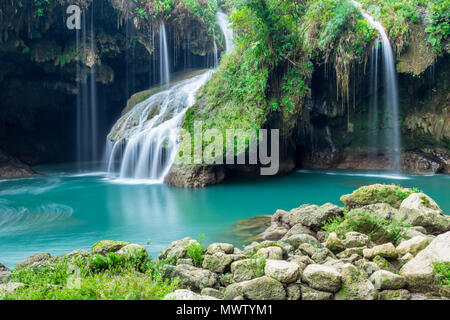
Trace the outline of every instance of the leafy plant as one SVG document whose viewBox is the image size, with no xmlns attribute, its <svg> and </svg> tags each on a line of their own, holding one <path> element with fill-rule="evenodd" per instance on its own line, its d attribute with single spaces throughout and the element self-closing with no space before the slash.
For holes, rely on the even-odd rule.
<svg viewBox="0 0 450 320">
<path fill-rule="evenodd" d="M 189 242 L 189 241 L 186 242 L 187 246 L 186 250 L 188 257 L 192 259 L 194 264 L 195 265 L 200 267 L 203 261 L 203 257 L 206 250 L 206 249 L 202 244 L 203 240 L 205 239 L 205 235 L 201 233 L 198 237 L 198 242 L 193 241 Z"/>
<path fill-rule="evenodd" d="M 450 262 L 444 262 L 440 263 L 433 263 L 433 271 L 437 280 L 440 285 L 443 285 L 450 286 Z"/>
</svg>

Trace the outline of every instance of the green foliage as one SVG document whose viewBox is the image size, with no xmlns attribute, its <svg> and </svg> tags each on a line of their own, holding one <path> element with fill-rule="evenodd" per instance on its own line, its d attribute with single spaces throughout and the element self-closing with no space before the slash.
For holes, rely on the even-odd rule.
<svg viewBox="0 0 450 320">
<path fill-rule="evenodd" d="M 394 242 L 394 244 L 398 244 L 403 240 L 406 230 L 409 225 L 402 220 L 394 218 L 391 220 L 380 219 L 376 214 L 366 212 L 359 209 L 354 209 L 349 212 L 345 212 L 343 217 L 337 217 L 330 219 L 326 222 L 324 224 L 322 228 L 326 233 L 326 238 L 330 232 L 335 232 L 339 237 L 344 238 L 346 233 L 353 231 L 363 233 L 369 236 L 370 239 L 376 243 Z"/>
<path fill-rule="evenodd" d="M 450 33 L 449 19 L 450 13 L 450 0 L 434 0 L 429 7 L 428 22 L 428 26 L 425 30 L 428 34 L 428 41 L 433 47 L 438 54 L 443 54 L 443 43 L 448 41 L 448 37 Z"/>
<path fill-rule="evenodd" d="M 436 279 L 440 285 L 443 285 L 450 286 L 450 262 L 443 262 L 439 263 L 433 263 L 433 271 Z"/>
<path fill-rule="evenodd" d="M 201 265 L 203 261 L 203 257 L 206 250 L 206 249 L 202 244 L 203 240 L 205 239 L 205 235 L 201 233 L 198 238 L 198 243 L 193 241 L 191 242 L 188 241 L 186 250 L 188 257 L 192 259 L 195 266 L 201 266 Z"/>
</svg>

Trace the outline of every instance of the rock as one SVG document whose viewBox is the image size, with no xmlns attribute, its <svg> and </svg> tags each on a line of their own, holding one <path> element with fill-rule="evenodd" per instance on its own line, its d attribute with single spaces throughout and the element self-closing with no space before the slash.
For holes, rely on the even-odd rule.
<svg viewBox="0 0 450 320">
<path fill-rule="evenodd" d="M 311 257 L 312 260 L 319 264 L 322 264 L 331 259 L 336 259 L 336 257 L 329 249 L 325 248 L 319 248 Z"/>
<path fill-rule="evenodd" d="M 360 247 L 348 248 L 341 252 L 337 254 L 338 259 L 347 258 L 355 254 L 356 254 L 362 257 L 363 255 L 363 250 L 367 249 L 367 247 L 363 246 L 365 247 Z"/>
<path fill-rule="evenodd" d="M 295 248 L 285 239 L 280 239 L 282 240 L 277 241 L 278 246 L 280 246 L 284 252 L 290 254 L 294 252 L 295 250 Z"/>
<path fill-rule="evenodd" d="M 7 267 L 0 263 L 0 271 L 9 271 L 9 267 L 8 269 Z"/>
<path fill-rule="evenodd" d="M 299 223 L 315 231 L 320 230 L 324 222 L 325 222 L 329 219 L 338 215 L 342 215 L 344 209 L 331 203 L 327 203 L 319 207 L 320 206 L 315 205 L 311 205 L 307 204 L 291 210 L 289 215 L 283 215 L 283 223 L 285 223 L 292 227 L 293 226 Z"/>
<path fill-rule="evenodd" d="M 144 247 L 137 244 L 128 244 L 117 251 L 117 255 L 124 258 L 129 261 L 142 262 L 146 259 L 148 258 L 148 254 L 145 248 Z"/>
<path fill-rule="evenodd" d="M 288 300 L 300 300 L 301 298 L 301 286 L 297 283 L 292 283 L 286 286 L 287 301 Z"/>
<path fill-rule="evenodd" d="M 367 205 L 361 208 L 362 211 L 370 213 L 374 215 L 383 220 L 391 220 L 398 215 L 399 211 L 399 210 L 386 203 L 377 203 L 373 204 Z"/>
<path fill-rule="evenodd" d="M 325 243 L 325 247 L 333 252 L 339 252 L 345 250 L 346 248 L 345 244 L 339 239 L 335 232 L 333 232 L 329 234 L 327 239 Z"/>
<path fill-rule="evenodd" d="M 223 181 L 225 177 L 225 167 L 221 165 L 183 165 L 173 165 L 171 168 L 164 181 L 164 183 L 174 187 L 185 188 L 202 188 L 206 186 L 211 185 L 217 184 Z"/>
<path fill-rule="evenodd" d="M 52 259 L 51 255 L 48 253 L 37 253 L 33 255 L 20 262 L 16 265 L 16 270 L 19 270 L 25 267 L 29 267 L 38 265 L 42 265 L 43 263 Z"/>
<path fill-rule="evenodd" d="M 368 236 L 364 234 L 357 232 L 347 232 L 345 236 L 345 238 L 344 243 L 347 248 L 352 248 L 368 246 L 370 242 L 370 240 Z"/>
<path fill-rule="evenodd" d="M 178 277 L 181 284 L 191 287 L 193 289 L 201 290 L 201 289 L 209 287 L 213 287 L 217 284 L 218 278 L 217 274 L 210 271 L 185 264 L 181 264 L 171 268 L 173 268 L 170 276 L 173 278 Z"/>
<path fill-rule="evenodd" d="M 441 287 L 440 285 L 439 291 L 439 295 L 444 298 L 450 299 L 450 285 L 442 285 Z"/>
<path fill-rule="evenodd" d="M 95 243 L 92 247 L 92 253 L 95 254 L 107 255 L 107 254 L 112 252 L 116 252 L 125 246 L 130 244 L 129 242 L 119 241 L 107 240 L 103 240 Z"/>
<path fill-rule="evenodd" d="M 281 260 L 267 260 L 265 266 L 265 273 L 266 275 L 274 278 L 279 281 L 283 283 L 291 283 L 296 281 L 299 275 L 300 271 L 299 265 L 293 262 L 289 262 Z"/>
<path fill-rule="evenodd" d="M 233 254 L 235 249 L 233 245 L 232 244 L 224 243 L 213 243 L 209 245 L 206 251 L 206 254 L 213 254 L 219 252 L 227 254 Z"/>
<path fill-rule="evenodd" d="M 316 290 L 305 285 L 301 285 L 301 296 L 302 300 L 332 300 L 333 296 L 333 294 L 329 292 L 327 292 Z"/>
<path fill-rule="evenodd" d="M 372 204 L 381 203 L 386 203 L 395 208 L 399 208 L 401 203 L 403 200 L 402 194 L 409 194 L 413 193 L 413 190 L 406 188 L 402 188 L 395 185 L 372 184 L 374 185 L 363 186 L 354 191 L 352 194 L 343 195 L 340 200 L 344 205 L 345 207 L 350 209 L 359 208 Z"/>
<path fill-rule="evenodd" d="M 177 264 L 183 264 L 192 265 L 192 266 L 194 265 L 193 260 L 189 258 L 184 258 L 186 259 L 179 259 L 177 260 Z"/>
<path fill-rule="evenodd" d="M 340 268 L 340 272 L 342 276 L 342 289 L 336 293 L 335 298 L 337 300 L 376 300 L 378 295 L 377 291 L 373 284 L 354 266 L 351 264 L 347 263 Z"/>
<path fill-rule="evenodd" d="M 392 290 L 401 289 L 405 287 L 406 283 L 405 278 L 401 276 L 385 270 L 380 270 L 375 272 L 370 276 L 370 280 L 378 290 Z"/>
<path fill-rule="evenodd" d="M 286 239 L 294 235 L 299 234 L 307 234 L 313 236 L 314 236 L 314 232 L 307 227 L 302 225 L 301 223 L 300 223 L 293 225 L 283 237 L 283 239 Z"/>
<path fill-rule="evenodd" d="M 423 231 L 420 231 L 416 229 L 419 227 L 415 226 L 417 227 L 413 227 L 405 228 L 405 229 L 403 237 L 406 240 L 408 240 L 414 237 L 419 236 L 427 236 L 426 234 L 426 230 L 422 227 L 419 228 L 423 228 Z"/>
<path fill-rule="evenodd" d="M 4 284 L 0 284 L 0 296 L 6 292 L 7 293 L 12 293 L 19 288 L 25 286 L 25 284 L 16 282 L 11 282 Z"/>
<path fill-rule="evenodd" d="M 376 256 L 378 255 L 385 258 L 396 259 L 398 258 L 398 253 L 396 249 L 392 243 L 384 243 L 386 244 L 379 245 L 374 247 L 370 249 L 365 249 L 363 250 L 363 254 L 366 259 L 372 259 Z"/>
<path fill-rule="evenodd" d="M 26 164 L 16 158 L 9 155 L 0 150 L 0 178 L 19 178 L 35 176 L 36 172 L 32 170 L 32 168 Z"/>
<path fill-rule="evenodd" d="M 368 276 L 372 275 L 375 272 L 379 270 L 380 270 L 380 268 L 377 264 L 373 262 L 367 261 L 365 259 L 361 259 L 355 262 L 355 266 L 367 273 Z"/>
<path fill-rule="evenodd" d="M 66 254 L 61 255 L 57 257 L 56 256 L 56 260 L 64 260 L 69 259 L 67 260 L 72 260 L 76 258 L 82 258 L 84 261 L 90 255 L 89 251 L 81 249 L 76 249 L 78 250 L 74 250 Z"/>
<path fill-rule="evenodd" d="M 262 248 L 257 251 L 257 255 L 265 257 L 267 259 L 278 260 L 282 260 L 283 256 L 283 252 L 281 248 L 277 246 L 274 246 L 270 247 Z"/>
<path fill-rule="evenodd" d="M 410 253 L 406 253 L 406 254 L 398 259 L 401 265 L 402 266 L 414 258 L 414 256 Z"/>
<path fill-rule="evenodd" d="M 0 263 L 0 283 L 7 282 L 9 282 L 11 277 L 11 273 L 9 269 L 7 267 Z"/>
<path fill-rule="evenodd" d="M 400 255 L 404 255 L 408 253 L 412 254 L 414 256 L 420 251 L 427 247 L 430 242 L 431 241 L 427 238 L 429 237 L 421 236 L 417 236 L 402 242 L 398 245 L 396 249 L 397 251 Z"/>
<path fill-rule="evenodd" d="M 409 223 L 414 226 L 422 226 L 430 233 L 442 233 L 450 230 L 450 217 L 445 216 L 435 201 L 423 193 L 413 193 L 401 203 L 400 208 L 399 218 L 404 218 L 406 223 Z"/>
<path fill-rule="evenodd" d="M 205 288 L 201 290 L 201 294 L 202 296 L 206 296 L 213 297 L 219 299 L 223 299 L 223 292 L 219 291 L 219 290 L 212 288 Z"/>
<path fill-rule="evenodd" d="M 247 281 L 264 275 L 264 259 L 245 259 L 244 260 L 234 261 L 231 265 L 232 278 L 234 282 L 238 282 Z"/>
<path fill-rule="evenodd" d="M 225 289 L 224 296 L 224 300 L 231 300 L 239 296 L 243 296 L 245 299 L 256 300 L 286 300 L 286 292 L 282 284 L 278 281 L 270 277 L 266 276 L 263 276 L 258 278 L 251 280 L 232 284 Z"/>
<path fill-rule="evenodd" d="M 188 258 L 186 254 L 188 246 L 192 244 L 193 243 L 200 245 L 198 242 L 188 237 L 175 241 L 171 243 L 162 251 L 160 253 L 158 256 L 158 260 L 162 260 L 166 259 L 170 260 L 172 259 L 176 261 L 177 260 L 183 258 Z"/>
<path fill-rule="evenodd" d="M 433 272 L 433 263 L 440 262 L 450 262 L 450 232 L 447 232 L 436 237 L 426 248 L 421 251 L 411 260 L 401 268 L 400 273 L 406 280 L 409 291 L 414 292 L 428 292 L 438 294 L 438 287 L 435 280 Z"/>
<path fill-rule="evenodd" d="M 408 290 L 404 289 L 399 289 L 401 290 L 384 290 L 380 292 L 379 291 L 378 298 L 380 300 L 409 300 L 411 299 L 411 295 Z"/>
<path fill-rule="evenodd" d="M 272 223 L 270 227 L 268 228 L 263 232 L 262 237 L 265 240 L 278 240 L 282 239 L 284 235 L 288 232 L 288 229 L 282 225 L 277 223 Z"/>
<path fill-rule="evenodd" d="M 302 244 L 305 243 L 311 244 L 313 246 L 317 248 L 322 248 L 323 246 L 319 241 L 312 236 L 307 234 L 295 234 L 285 240 L 290 244 L 296 249 Z"/>
<path fill-rule="evenodd" d="M 233 259 L 231 255 L 226 254 L 222 252 L 217 252 L 213 254 L 208 254 L 204 255 L 202 266 L 205 269 L 207 269 L 213 272 L 220 273 L 225 273 L 233 261 Z"/>
<path fill-rule="evenodd" d="M 164 300 L 220 300 L 216 298 L 211 296 L 208 296 L 197 294 L 189 290 L 183 289 L 180 289 L 176 290 L 172 293 L 167 294 L 164 298 Z"/>
<path fill-rule="evenodd" d="M 306 255 L 310 257 L 314 256 L 314 254 L 318 253 L 320 249 L 308 243 L 302 243 L 295 252 L 296 255 Z"/>
<path fill-rule="evenodd" d="M 373 261 L 380 269 L 392 272 L 397 272 L 397 268 L 390 262 L 384 258 L 378 255 L 373 259 Z"/>
<path fill-rule="evenodd" d="M 341 275 L 335 268 L 323 265 L 315 264 L 309 264 L 305 269 L 303 273 L 303 277 L 306 283 L 308 283 L 310 287 L 322 291 L 333 292 L 337 292 L 341 287 Z"/>
</svg>

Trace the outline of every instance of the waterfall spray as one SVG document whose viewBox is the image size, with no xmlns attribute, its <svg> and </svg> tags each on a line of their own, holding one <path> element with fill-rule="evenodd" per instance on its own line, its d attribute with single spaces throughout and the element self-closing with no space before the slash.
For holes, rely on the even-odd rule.
<svg viewBox="0 0 450 320">
<path fill-rule="evenodd" d="M 369 160 L 373 160 L 376 156 L 378 152 L 378 59 L 379 61 L 378 54 L 379 39 L 377 39 L 371 51 L 370 62 L 370 92 L 369 115 L 369 122 L 374 127 L 369 129 Z"/>
<path fill-rule="evenodd" d="M 169 84 L 170 80 L 169 62 L 169 58 L 167 40 L 166 29 L 164 24 L 162 23 L 160 26 L 159 35 L 160 41 L 159 46 L 160 44 L 160 70 L 161 86 L 163 86 Z"/>
</svg>

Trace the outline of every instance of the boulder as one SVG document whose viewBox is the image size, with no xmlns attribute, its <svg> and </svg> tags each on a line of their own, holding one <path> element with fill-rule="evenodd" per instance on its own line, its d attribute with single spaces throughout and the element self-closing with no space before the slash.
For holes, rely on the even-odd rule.
<svg viewBox="0 0 450 320">
<path fill-rule="evenodd" d="M 401 203 L 400 207 L 399 218 L 403 218 L 408 223 L 414 226 L 422 226 L 430 233 L 442 233 L 450 230 L 450 217 L 445 216 L 435 201 L 423 193 L 413 193 Z"/>
<path fill-rule="evenodd" d="M 289 262 L 281 260 L 267 260 L 265 266 L 265 273 L 266 275 L 274 278 L 279 281 L 283 283 L 291 283 L 296 281 L 300 273 L 299 265 L 293 262 Z"/>
<path fill-rule="evenodd" d="M 380 300 L 409 300 L 411 299 L 411 295 L 408 290 L 404 289 L 399 289 L 401 290 L 384 290 L 380 292 L 379 291 L 378 298 Z"/>
<path fill-rule="evenodd" d="M 361 273 L 353 264 L 348 263 L 341 266 L 339 270 L 342 276 L 342 289 L 336 293 L 335 298 L 337 300 L 376 300 L 378 293 L 376 289 L 372 283 L 365 277 L 364 273 Z"/>
<path fill-rule="evenodd" d="M 385 220 L 391 220 L 399 214 L 399 209 L 395 208 L 390 205 L 386 203 L 377 203 L 373 204 L 367 205 L 361 208 L 362 211 L 370 213 L 376 216 L 380 219 Z"/>
<path fill-rule="evenodd" d="M 107 255 L 108 253 L 115 252 L 119 251 L 122 248 L 130 244 L 129 242 L 119 241 L 107 240 L 103 240 L 95 243 L 92 247 L 92 254 L 94 254 Z"/>
<path fill-rule="evenodd" d="M 146 259 L 148 258 L 148 254 L 145 248 L 144 247 L 137 244 L 128 244 L 117 251 L 117 255 L 129 261 L 142 262 Z"/>
<path fill-rule="evenodd" d="M 340 240 L 335 232 L 333 232 L 329 234 L 327 239 L 325 243 L 325 247 L 335 253 L 342 251 L 346 249 L 346 247 L 343 241 Z"/>
<path fill-rule="evenodd" d="M 307 204 L 291 210 L 289 215 L 283 215 L 283 223 L 287 224 L 291 227 L 299 223 L 309 228 L 314 231 L 320 230 L 324 222 L 333 217 L 343 214 L 343 208 L 337 206 L 330 203 L 327 203 L 319 207 L 320 206 L 315 205 L 311 205 Z"/>
<path fill-rule="evenodd" d="M 283 250 L 279 247 L 277 246 L 274 246 L 270 247 L 262 248 L 257 251 L 257 255 L 264 257 L 267 259 L 278 260 L 282 260 L 283 256 Z"/>
<path fill-rule="evenodd" d="M 180 240 L 175 241 L 171 243 L 163 250 L 162 250 L 158 256 L 158 260 L 170 259 L 168 260 L 174 259 L 175 261 L 182 258 L 188 258 L 186 254 L 188 246 L 192 244 L 193 243 L 200 245 L 198 242 L 188 237 L 187 237 Z"/>
<path fill-rule="evenodd" d="M 401 276 L 391 272 L 384 270 L 380 270 L 375 272 L 370 276 L 370 280 L 378 290 L 392 290 L 401 289 L 405 287 L 406 283 L 405 278 Z"/>
<path fill-rule="evenodd" d="M 365 246 L 363 247 L 358 247 L 348 248 L 341 252 L 337 254 L 337 257 L 340 259 L 349 257 L 355 254 L 356 254 L 362 257 L 363 255 L 363 250 L 367 249 L 367 247 Z"/>
<path fill-rule="evenodd" d="M 333 298 L 333 294 L 329 292 L 327 292 L 316 290 L 305 285 L 301 285 L 301 296 L 302 300 L 332 300 Z"/>
<path fill-rule="evenodd" d="M 396 249 L 392 243 L 384 243 L 386 244 L 379 245 L 369 249 L 364 249 L 363 252 L 364 258 L 369 259 L 373 259 L 376 255 L 380 256 L 384 258 L 393 259 L 397 259 L 398 257 L 398 253 Z"/>
<path fill-rule="evenodd" d="M 395 208 L 399 208 L 401 203 L 404 199 L 404 195 L 407 195 L 413 193 L 413 190 L 406 188 L 402 188 L 395 185 L 372 184 L 374 185 L 363 186 L 352 192 L 352 194 L 343 195 L 340 200 L 344 205 L 347 209 L 360 208 L 371 204 L 382 203 L 386 203 Z"/>
<path fill-rule="evenodd" d="M 301 288 L 300 284 L 296 283 L 292 283 L 286 286 L 286 288 L 287 300 L 300 300 L 301 298 Z"/>
<path fill-rule="evenodd" d="M 314 232 L 307 227 L 303 225 L 300 223 L 293 225 L 283 237 L 282 239 L 286 239 L 294 235 L 299 234 L 308 234 L 312 236 L 314 236 Z"/>
<path fill-rule="evenodd" d="M 414 256 L 420 251 L 427 247 L 430 242 L 429 238 L 425 236 L 417 236 L 402 242 L 396 247 L 397 252 L 401 255 L 405 255 L 405 254 L 409 253 Z"/>
<path fill-rule="evenodd" d="M 167 294 L 164 298 L 164 300 L 218 300 L 220 299 L 210 296 L 200 295 L 189 290 L 183 289 L 180 289 L 176 290 L 172 293 Z"/>
<path fill-rule="evenodd" d="M 52 259 L 51 255 L 48 253 L 37 253 L 33 255 L 20 262 L 16 265 L 16 270 L 19 270 L 25 267 L 29 267 L 42 265 L 43 263 Z"/>
<path fill-rule="evenodd" d="M 286 300 L 286 292 L 283 286 L 280 282 L 273 278 L 267 276 L 263 276 L 258 278 L 229 285 L 225 290 L 224 295 L 224 300 L 231 300 L 237 297 L 242 296 L 246 299 L 255 300 Z"/>
<path fill-rule="evenodd" d="M 173 278 L 178 277 L 182 285 L 188 286 L 194 289 L 200 290 L 207 287 L 215 287 L 218 281 L 218 275 L 208 270 L 203 269 L 199 268 L 186 264 L 180 264 L 171 268 L 171 277 Z"/>
<path fill-rule="evenodd" d="M 258 277 L 263 275 L 264 270 L 264 266 L 260 262 L 258 263 L 257 259 L 246 259 L 242 260 L 236 261 L 231 264 L 232 278 L 234 282 L 240 282 L 250 280 Z"/>
<path fill-rule="evenodd" d="M 379 270 L 380 270 L 380 268 L 376 263 L 368 261 L 364 259 L 361 259 L 355 262 L 355 266 L 362 270 L 363 271 L 369 276 L 373 274 L 375 272 Z"/>
<path fill-rule="evenodd" d="M 82 258 L 84 261 L 90 255 L 89 251 L 81 249 L 77 249 L 65 254 L 56 257 L 56 260 L 72 260 L 76 258 Z"/>
<path fill-rule="evenodd" d="M 333 292 L 337 292 L 341 287 L 341 275 L 335 268 L 328 266 L 317 264 L 310 264 L 304 269 L 302 277 L 306 283 L 308 283 L 311 288 L 322 291 Z"/>
<path fill-rule="evenodd" d="M 288 232 L 288 229 L 281 224 L 277 223 L 272 223 L 270 227 L 265 230 L 262 235 L 263 240 L 278 240 L 282 239 L 284 235 Z"/>
<path fill-rule="evenodd" d="M 209 245 L 206 251 L 206 254 L 213 254 L 219 252 L 227 254 L 233 254 L 235 249 L 233 245 L 232 244 L 224 243 L 213 243 Z"/>
<path fill-rule="evenodd" d="M 223 292 L 222 292 L 219 290 L 212 288 L 205 288 L 201 290 L 201 295 L 204 296 L 213 297 L 219 299 L 223 299 Z"/>
<path fill-rule="evenodd" d="M 233 261 L 233 259 L 232 255 L 226 254 L 222 252 L 216 252 L 213 254 L 208 254 L 204 255 L 203 260 L 202 267 L 216 273 L 223 273 L 229 269 L 229 267 Z"/>
<path fill-rule="evenodd" d="M 7 282 L 9 282 L 11 277 L 11 273 L 9 269 L 7 267 L 0 263 L 0 283 Z"/>
<path fill-rule="evenodd" d="M 433 263 L 442 262 L 450 262 L 450 232 L 447 232 L 438 236 L 424 249 L 417 254 L 413 259 L 408 262 L 401 268 L 400 273 L 406 280 L 409 291 L 414 292 L 429 292 L 437 294 L 439 290 L 433 273 Z"/>
<path fill-rule="evenodd" d="M 302 244 L 307 243 L 317 248 L 322 248 L 323 246 L 317 239 L 310 235 L 306 234 L 295 234 L 285 240 L 290 244 L 296 249 Z"/>
<path fill-rule="evenodd" d="M 368 236 L 362 233 L 356 232 L 348 232 L 345 234 L 345 238 L 344 243 L 347 248 L 352 248 L 368 246 L 370 242 L 370 240 Z"/>
</svg>

